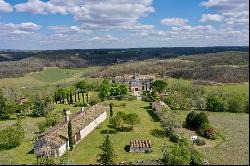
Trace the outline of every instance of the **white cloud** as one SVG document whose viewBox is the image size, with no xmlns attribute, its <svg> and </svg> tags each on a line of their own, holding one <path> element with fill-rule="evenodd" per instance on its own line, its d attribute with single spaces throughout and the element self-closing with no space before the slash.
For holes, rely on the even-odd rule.
<svg viewBox="0 0 250 166">
<path fill-rule="evenodd" d="M 4 41 L 14 41 L 27 40 L 31 41 L 30 40 L 34 41 L 40 35 L 38 32 L 38 31 L 41 27 L 41 26 L 31 22 L 25 22 L 23 23 L 18 24 L 10 23 L 0 23 L 0 38 Z"/>
<path fill-rule="evenodd" d="M 67 14 L 67 10 L 66 10 L 65 6 L 56 6 L 50 2 L 45 2 L 38 0 L 29 0 L 25 3 L 17 4 L 15 6 L 16 11 L 19 12 L 30 12 L 36 14 L 57 14 L 55 13 L 63 14 Z"/>
<path fill-rule="evenodd" d="M 67 34 L 83 33 L 88 34 L 92 32 L 88 30 L 86 30 L 83 28 L 79 26 L 49 26 L 48 29 L 50 30 L 54 30 L 56 33 Z"/>
<path fill-rule="evenodd" d="M 248 10 L 249 6 L 249 1 L 247 0 L 207 0 L 209 1 L 204 1 L 200 4 L 203 6 L 207 8 L 210 8 L 215 10 L 224 11 L 243 11 Z"/>
<path fill-rule="evenodd" d="M 38 30 L 42 27 L 41 26 L 36 24 L 32 22 L 25 22 L 18 24 L 11 23 L 3 24 L 5 23 L 0 23 L 0 30 L 9 30 L 7 31 L 16 30 L 28 30 L 26 31 Z"/>
<path fill-rule="evenodd" d="M 201 20 L 199 21 L 203 22 L 207 22 L 214 21 L 219 22 L 223 21 L 223 17 L 224 18 L 222 15 L 216 14 L 203 14 Z"/>
<path fill-rule="evenodd" d="M 0 0 L 0 12 L 12 12 L 13 11 L 13 7 L 8 3 L 3 0 Z"/>
<path fill-rule="evenodd" d="M 117 28 L 120 26 L 124 27 L 129 24 L 130 25 L 132 24 L 137 25 L 139 18 L 145 16 L 150 13 L 154 12 L 152 5 L 153 0 L 102 0 L 67 0 L 63 1 L 59 0 L 50 0 L 46 2 L 39 0 L 29 0 L 25 3 L 17 4 L 15 6 L 17 12 L 29 12 L 37 14 L 56 14 L 54 13 L 63 14 L 71 14 L 77 22 L 86 27 L 99 28 L 97 27 L 104 28 L 112 28 L 116 27 Z"/>
<path fill-rule="evenodd" d="M 175 26 L 182 26 L 187 24 L 188 20 L 183 18 L 164 18 L 166 19 L 162 19 L 161 22 L 162 25 Z"/>
<path fill-rule="evenodd" d="M 88 40 L 93 41 L 107 42 L 114 41 L 120 40 L 119 39 L 110 35 L 104 35 L 102 36 L 97 36 L 90 39 Z"/>
</svg>

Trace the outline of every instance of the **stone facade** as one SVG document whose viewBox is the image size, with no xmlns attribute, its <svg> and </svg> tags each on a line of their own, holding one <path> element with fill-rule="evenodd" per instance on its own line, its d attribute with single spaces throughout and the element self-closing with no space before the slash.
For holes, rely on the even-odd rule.
<svg viewBox="0 0 250 166">
<path fill-rule="evenodd" d="M 123 83 L 127 83 L 129 87 L 129 91 L 131 91 L 134 96 L 140 96 L 143 91 L 151 91 L 152 87 L 153 80 L 156 78 L 153 76 L 147 75 L 133 74 L 135 75 L 131 75 L 117 76 L 112 79 L 112 81 L 113 83 L 118 82 Z"/>
<path fill-rule="evenodd" d="M 48 156 L 62 156 L 68 149 L 69 151 L 68 130 L 68 120 L 70 120 L 66 117 L 70 114 L 66 114 L 65 122 L 63 122 L 50 129 L 50 130 L 40 135 L 34 146 L 34 151 L 35 155 L 39 157 Z M 83 109 L 78 113 L 70 118 L 71 119 L 74 146 L 77 144 L 107 118 L 107 107 L 100 104 L 97 104 L 89 108 Z"/>
</svg>

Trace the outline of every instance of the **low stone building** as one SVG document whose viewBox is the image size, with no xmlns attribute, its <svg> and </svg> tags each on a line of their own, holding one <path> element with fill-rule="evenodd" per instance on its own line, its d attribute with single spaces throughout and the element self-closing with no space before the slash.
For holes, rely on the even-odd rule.
<svg viewBox="0 0 250 166">
<path fill-rule="evenodd" d="M 152 84 L 155 78 L 155 77 L 150 75 L 146 75 L 134 74 L 135 75 L 131 75 L 117 76 L 112 79 L 113 84 L 114 83 L 116 82 L 123 83 L 127 83 L 129 88 L 129 92 L 130 90 L 134 96 L 140 96 L 143 91 L 151 91 L 152 87 Z"/>
<path fill-rule="evenodd" d="M 156 101 L 152 103 L 152 109 L 155 114 L 160 118 L 160 115 L 163 109 L 171 109 L 162 101 Z"/>
<path fill-rule="evenodd" d="M 150 140 L 131 140 L 130 143 L 130 152 L 142 152 L 140 153 L 151 152 L 152 150 L 152 144 Z"/>
<path fill-rule="evenodd" d="M 34 146 L 34 152 L 37 157 L 50 156 L 62 156 L 68 149 L 69 151 L 68 130 L 68 122 L 71 118 L 72 128 L 73 141 L 74 145 L 75 145 L 80 142 L 81 138 L 82 139 L 92 131 L 107 118 L 107 107 L 100 104 L 97 104 L 93 106 L 85 109 L 81 108 L 80 112 L 70 117 L 70 111 L 68 110 L 64 110 L 66 116 L 65 117 L 65 121 L 59 124 L 52 128 L 48 131 L 41 134 L 36 142 Z"/>
</svg>

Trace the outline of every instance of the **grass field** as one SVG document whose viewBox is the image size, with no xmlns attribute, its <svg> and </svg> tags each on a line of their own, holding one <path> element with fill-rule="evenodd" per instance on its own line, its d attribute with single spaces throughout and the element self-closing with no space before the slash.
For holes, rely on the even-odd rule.
<svg viewBox="0 0 250 166">
<path fill-rule="evenodd" d="M 249 165 L 249 114 L 241 113 L 217 112 L 210 112 L 204 111 L 208 116 L 211 125 L 223 132 L 224 136 L 225 136 L 225 140 L 220 139 L 214 141 L 203 138 L 208 143 L 204 146 L 198 147 L 200 146 L 195 146 L 204 156 L 209 162 L 209 164 L 214 165 Z M 182 128 L 181 131 L 187 136 L 192 136 L 193 134 L 198 135 L 193 131 L 188 130 Z M 180 115 L 184 122 L 185 121 L 186 115 L 190 112 L 186 111 L 182 111 Z"/>
<path fill-rule="evenodd" d="M 147 108 L 149 104 L 145 102 L 139 101 L 125 102 L 127 101 L 111 101 L 116 104 L 120 104 L 126 102 L 126 107 L 114 107 L 114 113 L 120 111 L 124 111 L 128 113 L 138 113 L 142 119 L 141 123 L 135 126 L 133 132 L 112 134 L 111 138 L 115 151 L 118 156 L 118 162 L 123 161 L 131 161 L 147 159 L 159 159 L 162 155 L 161 149 L 165 145 L 172 145 L 168 138 L 163 138 L 152 135 L 152 131 L 161 129 L 160 123 L 153 118 Z M 249 118 L 248 114 L 221 112 L 223 113 L 211 112 L 206 112 L 212 125 L 225 133 L 225 141 L 221 141 L 218 145 L 218 141 L 209 141 L 215 146 L 210 146 L 200 147 L 198 150 L 203 153 L 205 157 L 209 162 L 211 164 L 249 164 Z M 36 163 L 36 159 L 32 151 L 33 147 L 33 140 L 38 129 L 36 124 L 44 119 L 43 117 L 39 118 L 26 117 L 22 123 L 25 130 L 25 140 L 19 147 L 10 150 L 0 151 L 0 164 L 32 164 Z M 103 124 L 92 132 L 78 144 L 70 154 L 70 159 L 76 164 L 96 164 L 96 157 L 100 151 L 98 147 L 103 141 L 105 134 L 104 134 L 106 130 L 111 130 L 108 126 L 109 122 L 107 119 Z M 125 148 L 131 139 L 150 139 L 153 144 L 153 152 L 149 154 L 135 153 L 128 153 Z M 70 108 L 71 112 L 74 113 L 78 112 L 81 108 L 59 104 L 56 107 L 56 111 L 60 111 L 66 107 Z M 0 121 L 0 129 L 16 122 L 13 120 L 9 120 L 5 121 Z M 183 111 L 180 115 L 184 121 L 188 111 Z M 106 101 L 108 104 L 110 101 Z"/>
<path fill-rule="evenodd" d="M 146 109 L 149 104 L 144 102 L 138 101 L 134 101 L 132 102 L 127 102 L 126 108 L 120 107 L 114 107 L 114 113 L 119 111 L 123 111 L 129 113 L 136 113 L 140 115 L 141 119 L 141 123 L 135 126 L 133 132 L 120 132 L 116 134 L 111 134 L 111 139 L 116 153 L 118 157 L 117 160 L 118 162 L 125 161 L 133 161 L 147 159 L 157 159 L 161 156 L 162 152 L 161 151 L 164 144 L 173 144 L 166 138 L 160 138 L 153 136 L 151 132 L 156 129 L 161 130 L 160 123 L 154 120 L 149 114 Z M 96 157 L 99 152 L 98 146 L 102 143 L 105 136 L 106 135 L 101 133 L 107 130 L 112 130 L 108 126 L 109 122 L 107 119 L 101 126 L 90 134 L 76 146 L 74 150 L 70 154 L 72 160 L 77 164 L 96 164 Z M 153 152 L 149 154 L 139 153 L 130 153 L 125 150 L 125 146 L 129 145 L 130 139 L 148 139 L 152 141 L 153 145 Z M 112 101 L 115 103 L 122 103 L 117 101 Z"/>
<path fill-rule="evenodd" d="M 54 84 L 62 82 L 68 82 L 78 80 L 80 79 L 82 75 L 91 72 L 96 72 L 101 68 L 99 67 L 80 68 L 74 69 L 61 69 L 54 67 L 50 67 L 48 68 L 44 68 L 43 71 L 39 72 L 35 72 L 27 74 L 23 77 L 13 78 L 8 78 L 0 79 L 0 87 L 5 88 L 16 88 L 29 87 L 27 88 L 34 87 L 39 87 L 51 84 Z"/>
<path fill-rule="evenodd" d="M 249 95 L 249 82 L 245 82 L 243 83 L 228 83 L 223 84 L 220 86 L 212 86 L 208 85 L 204 86 L 203 84 L 203 86 L 206 92 L 209 93 L 221 91 L 227 93 L 235 93 L 240 94 Z M 168 83 L 169 87 L 170 86 L 174 84 L 179 83 L 183 85 L 190 85 L 192 82 L 192 80 L 178 79 L 172 78 L 168 78 L 164 80 Z"/>
<path fill-rule="evenodd" d="M 211 124 L 218 128 L 222 130 L 225 135 L 225 141 L 221 143 L 215 147 L 207 148 L 201 148 L 199 149 L 206 157 L 210 163 L 210 164 L 214 165 L 218 164 L 229 165 L 233 164 L 234 165 L 249 165 L 249 115 L 247 114 L 242 114 L 240 113 L 236 114 L 232 113 L 212 113 L 210 112 L 208 113 Z"/>
<path fill-rule="evenodd" d="M 33 149 L 33 140 L 35 137 L 35 133 L 38 132 L 38 129 L 36 124 L 44 119 L 43 117 L 39 118 L 35 118 L 27 117 L 22 121 L 22 126 L 24 127 L 25 131 L 25 138 L 21 145 L 18 147 L 14 149 L 8 150 L 0 151 L 0 165 L 19 164 L 19 165 L 24 164 L 35 164 L 36 159 L 35 156 L 32 151 Z M 0 121 L 0 128 L 1 128 L 8 125 L 14 124 L 16 122 L 13 120 L 10 120 L 6 121 Z"/>
</svg>

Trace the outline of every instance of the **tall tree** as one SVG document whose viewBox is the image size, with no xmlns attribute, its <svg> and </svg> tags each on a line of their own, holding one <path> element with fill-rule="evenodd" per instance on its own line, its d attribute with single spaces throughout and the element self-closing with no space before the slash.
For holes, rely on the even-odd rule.
<svg viewBox="0 0 250 166">
<path fill-rule="evenodd" d="M 83 103 L 85 103 L 85 97 L 83 92 L 81 92 L 83 100 Z"/>
<path fill-rule="evenodd" d="M 72 128 L 72 124 L 71 120 L 69 120 L 68 125 L 68 133 L 69 145 L 71 151 L 73 148 L 73 137 Z"/>
<path fill-rule="evenodd" d="M 77 92 L 78 100 L 79 103 L 80 101 L 80 97 L 79 92 Z"/>
<path fill-rule="evenodd" d="M 73 101 L 72 92 L 70 92 L 70 104 L 73 104 Z"/>
<path fill-rule="evenodd" d="M 44 106 L 45 108 L 43 100 L 37 95 L 36 94 L 35 99 L 33 105 L 33 115 L 37 117 L 44 116 L 45 116 L 45 113 Z"/>
<path fill-rule="evenodd" d="M 86 102 L 89 103 L 89 92 L 86 92 Z"/>
<path fill-rule="evenodd" d="M 97 162 L 101 164 L 102 165 L 114 165 L 115 163 L 116 157 L 113 147 L 112 142 L 110 140 L 109 135 L 107 135 L 103 143 L 99 148 L 101 149 L 101 153 L 96 157 L 98 157 Z"/>
<path fill-rule="evenodd" d="M 100 90 L 98 95 L 101 100 L 104 101 L 109 95 L 110 88 L 109 87 L 109 82 L 106 78 L 101 84 L 100 86 Z"/>
<path fill-rule="evenodd" d="M 110 117 L 113 117 L 113 103 L 111 103 L 109 104 L 110 108 Z"/>
<path fill-rule="evenodd" d="M 154 81 L 152 86 L 153 90 L 155 90 L 156 92 L 160 92 L 161 93 L 166 91 L 168 83 L 167 85 L 167 82 L 166 82 L 162 80 L 156 80 L 155 83 Z"/>
<path fill-rule="evenodd" d="M 69 93 L 67 93 L 67 102 L 69 105 Z"/>
</svg>

